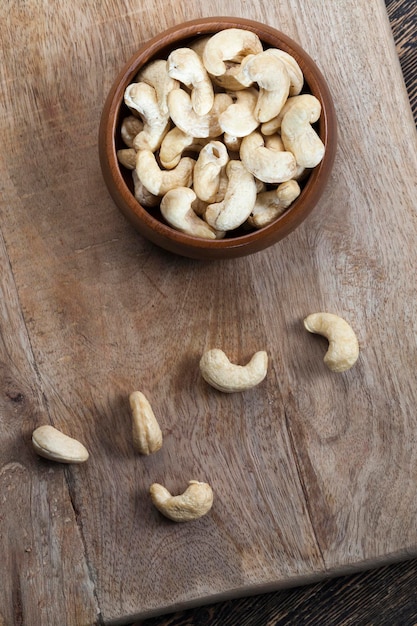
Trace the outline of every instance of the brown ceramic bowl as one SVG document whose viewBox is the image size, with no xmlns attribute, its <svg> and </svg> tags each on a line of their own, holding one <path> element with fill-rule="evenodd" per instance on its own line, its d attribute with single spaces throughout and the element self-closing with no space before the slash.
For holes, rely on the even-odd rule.
<svg viewBox="0 0 417 626">
<path fill-rule="evenodd" d="M 141 235 L 164 249 L 183 256 L 200 259 L 214 259 L 239 257 L 260 251 L 274 244 L 289 234 L 306 218 L 319 201 L 329 177 L 335 156 L 337 139 L 336 117 L 332 98 L 323 75 L 308 54 L 296 43 L 284 34 L 262 23 L 233 17 L 211 17 L 183 23 L 161 33 L 143 45 L 127 63 L 116 78 L 108 96 L 102 114 L 99 133 L 99 154 L 104 180 L 115 203 Z M 165 223 L 158 210 L 144 208 L 135 199 L 132 190 L 132 172 L 120 166 L 116 154 L 119 148 L 124 147 L 120 135 L 121 120 L 130 113 L 123 101 L 125 88 L 132 82 L 139 69 L 150 60 L 156 58 L 166 58 L 172 49 L 185 46 L 196 37 L 215 33 L 225 28 L 242 28 L 257 32 L 265 47 L 279 48 L 290 54 L 297 60 L 304 74 L 305 84 L 303 92 L 313 93 L 322 103 L 322 113 L 316 128 L 326 148 L 323 160 L 309 174 L 308 178 L 303 181 L 301 194 L 286 212 L 271 224 L 259 230 L 234 232 L 223 239 L 209 240 L 194 237 L 181 233 Z"/>
</svg>

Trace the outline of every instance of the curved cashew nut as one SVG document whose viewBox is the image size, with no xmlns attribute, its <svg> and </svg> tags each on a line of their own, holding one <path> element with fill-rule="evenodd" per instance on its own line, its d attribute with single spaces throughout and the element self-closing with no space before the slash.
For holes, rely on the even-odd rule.
<svg viewBox="0 0 417 626">
<path fill-rule="evenodd" d="M 281 136 L 279 134 L 270 135 L 265 137 L 264 141 L 265 143 L 265 147 L 271 150 L 278 151 L 285 151 L 285 147 L 282 140 Z M 297 181 L 302 178 L 307 168 L 297 165 L 295 172 L 292 178 Z"/>
<path fill-rule="evenodd" d="M 170 170 L 161 170 L 153 152 L 149 150 L 141 150 L 137 152 L 136 163 L 136 172 L 138 177 L 141 182 L 150 193 L 157 196 L 163 196 L 170 190 L 180 186 L 183 187 L 190 187 L 192 183 L 192 175 L 195 161 L 189 157 L 182 158 L 176 167 Z"/>
<path fill-rule="evenodd" d="M 160 202 L 160 197 L 149 192 L 139 179 L 136 170 L 132 170 L 132 176 L 134 188 L 134 196 L 137 201 L 143 206 L 149 208 L 159 206 Z"/>
<path fill-rule="evenodd" d="M 277 116 L 284 105 L 288 97 L 290 88 L 290 78 L 284 62 L 280 59 L 267 51 L 254 55 L 249 55 L 241 62 L 241 71 L 237 78 L 241 82 L 247 86 L 257 83 L 260 89 L 257 104 L 255 110 L 255 116 L 259 122 L 263 123 L 268 121 Z"/>
<path fill-rule="evenodd" d="M 304 75 L 297 61 L 293 56 L 282 50 L 274 48 L 269 48 L 266 52 L 273 55 L 284 63 L 290 79 L 289 95 L 292 96 L 298 95 L 301 91 L 304 84 Z"/>
<path fill-rule="evenodd" d="M 137 117 L 133 115 L 129 115 L 123 119 L 121 126 L 121 138 L 128 148 L 133 148 L 133 143 L 135 138 L 143 129 L 143 124 L 142 120 Z"/>
<path fill-rule="evenodd" d="M 272 135 L 281 129 L 282 120 L 285 114 L 290 111 L 292 107 L 298 103 L 303 103 L 304 108 L 309 108 L 311 123 L 319 119 L 321 112 L 321 103 L 316 97 L 310 94 L 301 94 L 293 97 L 289 97 L 278 115 L 269 121 L 262 124 L 261 129 L 262 134 L 266 136 Z"/>
<path fill-rule="evenodd" d="M 263 50 L 262 42 L 256 34 L 247 30 L 234 28 L 230 28 L 218 32 L 211 37 L 204 47 L 203 56 L 203 62 L 208 72 L 214 76 L 220 76 L 226 72 L 227 67 L 224 61 L 231 60 L 229 61 L 240 62 L 249 54 L 257 54 Z"/>
<path fill-rule="evenodd" d="M 204 353 L 201 358 L 199 366 L 202 375 L 206 382 L 218 390 L 227 393 L 232 393 L 247 390 L 257 385 L 264 380 L 267 373 L 268 361 L 267 353 L 263 351 L 256 352 L 245 366 L 232 364 L 224 352 L 219 349 L 213 349 Z"/>
<path fill-rule="evenodd" d="M 175 126 L 165 135 L 162 141 L 159 152 L 159 158 L 162 166 L 167 169 L 171 169 L 178 165 L 184 151 L 191 152 L 189 151 L 199 152 L 203 146 L 207 144 L 207 139 L 194 137 L 185 133 Z"/>
<path fill-rule="evenodd" d="M 193 187 L 196 194 L 199 199 L 205 202 L 210 203 L 218 201 L 218 195 L 221 179 L 222 172 L 229 160 L 229 157 L 226 146 L 220 141 L 211 141 L 202 148 L 200 152 L 194 168 L 193 179 Z"/>
<path fill-rule="evenodd" d="M 328 339 L 329 343 L 329 348 L 324 357 L 324 361 L 330 370 L 337 372 L 342 372 L 351 368 L 359 357 L 359 344 L 355 333 L 349 324 L 342 318 L 334 314 L 322 312 L 311 314 L 304 319 L 304 327 L 310 332 L 322 335 Z"/>
<path fill-rule="evenodd" d="M 213 108 L 205 115 L 197 115 L 193 108 L 190 95 L 184 89 L 175 89 L 168 95 L 168 105 L 171 118 L 174 124 L 185 133 L 196 138 L 212 138 L 219 137 L 222 133 L 218 119 L 221 113 L 233 102 L 231 97 L 224 93 L 215 94 Z"/>
<path fill-rule="evenodd" d="M 217 230 L 224 231 L 232 230 L 238 227 L 246 221 L 253 209 L 256 199 L 256 183 L 254 177 L 247 169 L 243 163 L 237 160 L 230 160 L 226 167 L 226 174 L 228 178 L 228 184 L 224 198 L 221 202 L 209 204 L 205 213 L 205 218 L 208 224 Z"/>
<path fill-rule="evenodd" d="M 197 115 L 205 115 L 211 110 L 214 103 L 214 89 L 211 81 L 200 57 L 195 51 L 190 48 L 178 48 L 170 53 L 167 60 L 168 75 L 184 84 L 186 87 L 191 88 L 191 101 L 193 109 Z"/>
<path fill-rule="evenodd" d="M 130 394 L 129 399 L 130 406 L 132 413 L 132 426 L 133 444 L 137 451 L 144 455 L 148 455 L 157 451 L 162 447 L 162 433 L 151 406 L 149 402 L 143 393 L 138 391 L 135 391 Z"/>
<path fill-rule="evenodd" d="M 176 522 L 182 522 L 191 521 L 199 518 L 206 514 L 211 508 L 213 503 L 213 491 L 209 484 L 193 480 L 191 480 L 188 487 L 183 494 L 176 496 L 172 496 L 170 492 L 163 486 L 157 483 L 152 484 L 150 488 L 150 496 L 155 507 L 166 517 Z"/>
<path fill-rule="evenodd" d="M 128 86 L 125 91 L 124 98 L 125 104 L 132 110 L 137 111 L 143 120 L 144 124 L 143 130 L 137 134 L 133 142 L 133 146 L 136 150 L 147 149 L 154 151 L 158 149 L 161 143 L 163 137 L 169 129 L 169 117 L 168 113 L 164 114 L 160 110 L 155 89 L 146 83 L 133 83 Z"/>
<path fill-rule="evenodd" d="M 237 137 L 226 132 L 225 132 L 223 136 L 223 140 L 225 145 L 230 152 L 235 154 L 238 155 L 239 153 L 240 148 L 242 140 L 242 137 Z"/>
<path fill-rule="evenodd" d="M 282 214 L 300 194 L 301 190 L 299 184 L 294 180 L 290 180 L 282 183 L 274 190 L 266 191 L 258 193 L 254 209 L 248 219 L 249 224 L 257 228 L 261 228 L 270 224 Z"/>
<path fill-rule="evenodd" d="M 192 203 L 196 200 L 197 196 L 193 190 L 187 187 L 178 187 L 169 191 L 163 196 L 160 207 L 162 215 L 171 226 L 182 232 L 195 237 L 210 239 L 216 239 L 216 232 L 202 219 L 196 214 L 192 207 Z"/>
<path fill-rule="evenodd" d="M 297 164 L 294 155 L 289 151 L 274 150 L 266 147 L 262 134 L 258 131 L 256 131 L 243 138 L 240 149 L 240 157 L 245 166 L 255 177 L 264 182 L 269 183 L 280 183 L 291 179 L 296 172 Z"/>
<path fill-rule="evenodd" d="M 281 135 L 285 148 L 293 153 L 298 165 L 307 168 L 313 168 L 322 160 L 325 150 L 325 146 L 311 124 L 317 121 L 316 112 L 316 107 L 306 106 L 304 101 L 297 101 L 283 117 L 281 125 Z"/>
<path fill-rule="evenodd" d="M 211 79 L 215 85 L 221 88 L 226 91 L 240 91 L 246 88 L 246 86 L 240 82 L 239 78 L 240 72 L 240 63 L 236 63 L 229 61 L 225 61 L 226 70 L 223 74 L 219 76 L 215 76 L 211 75 Z"/>
<path fill-rule="evenodd" d="M 158 104 L 160 111 L 163 115 L 168 114 L 167 95 L 173 89 L 179 87 L 179 82 L 173 78 L 171 78 L 167 72 L 167 61 L 160 59 L 156 59 L 146 64 L 139 72 L 136 78 L 135 82 L 144 82 L 151 86 L 155 89 Z"/>
<path fill-rule="evenodd" d="M 258 90 L 252 89 L 239 90 L 235 92 L 236 101 L 227 108 L 219 117 L 219 123 L 222 131 L 236 137 L 243 137 L 251 133 L 258 127 L 259 123 L 255 115 L 255 110 L 258 99 Z"/>
<path fill-rule="evenodd" d="M 136 150 L 133 148 L 126 148 L 117 150 L 117 159 L 125 168 L 130 170 L 134 170 L 136 166 Z"/>
<path fill-rule="evenodd" d="M 86 461 L 89 457 L 89 453 L 83 444 L 58 430 L 50 425 L 44 425 L 35 429 L 32 434 L 32 444 L 34 449 L 38 455 L 50 460 L 70 464 L 81 463 Z"/>
</svg>

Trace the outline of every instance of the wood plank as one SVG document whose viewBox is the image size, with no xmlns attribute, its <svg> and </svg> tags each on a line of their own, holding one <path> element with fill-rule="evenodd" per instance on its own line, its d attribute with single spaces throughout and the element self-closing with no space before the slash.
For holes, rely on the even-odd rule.
<svg viewBox="0 0 417 626">
<path fill-rule="evenodd" d="M 27 1 L 24 11 L 10 2 L 2 10 L 11 39 L 3 41 L 5 61 L 2 71 L 2 134 L 7 158 L 1 169 L 9 181 L 2 198 L 2 228 L 16 283 L 21 307 L 38 376 L 33 387 L 40 387 L 53 423 L 86 443 L 92 458 L 83 468 L 66 470 L 59 494 L 70 491 L 104 622 L 158 612 L 177 606 L 302 582 L 310 577 L 416 551 L 414 419 L 415 393 L 411 375 L 416 345 L 404 339 L 416 323 L 413 319 L 416 226 L 411 203 L 415 195 L 416 152 L 411 117 L 383 3 L 277 2 L 272 9 L 259 2 L 238 6 L 242 16 L 269 22 L 299 41 L 319 63 L 334 93 L 341 132 L 338 155 L 331 183 L 318 209 L 298 231 L 270 250 L 244 259 L 206 264 L 174 257 L 141 239 L 115 209 L 102 182 L 97 153 L 97 127 L 105 95 L 122 64 L 143 41 L 161 29 L 194 16 L 237 13 L 234 1 L 166 6 L 156 0 L 142 10 L 130 1 L 121 6 L 109 0 L 98 7 L 81 0 L 68 4 L 60 0 L 51 14 L 48 5 Z M 210 390 L 199 377 L 197 363 L 204 348 L 220 346 L 242 363 L 255 350 L 266 347 L 272 360 L 268 380 L 251 393 L 226 397 Z M 357 368 L 338 378 L 326 371 L 321 361 L 325 344 L 302 331 L 301 318 L 318 308 L 330 308 L 347 317 L 357 330 L 363 351 Z M 190 478 L 210 480 L 216 495 L 212 513 L 195 524 L 176 526 L 162 519 L 151 506 L 147 493 L 151 481 L 163 482 L 173 490 L 181 490 Z M 139 458 L 132 449 L 127 395 L 138 387 L 150 397 L 166 437 L 162 451 L 148 459 Z M 323 42 L 323 23 L 329 36 Z M 54 476 L 64 475 L 54 466 Z"/>
<path fill-rule="evenodd" d="M 64 623 L 75 626 L 96 623 L 97 605 L 82 538 L 67 485 L 67 475 L 62 466 L 50 464 L 39 459 L 32 450 L 31 433 L 36 426 L 50 422 L 47 403 L 37 371 L 24 321 L 20 313 L 20 305 L 4 241 L 0 232 L 0 265 L 2 269 L 0 277 L 0 416 L 1 436 L 0 459 L 0 542 L 1 549 L 0 570 L 0 625 L 20 624 L 47 625 L 53 623 Z"/>
</svg>

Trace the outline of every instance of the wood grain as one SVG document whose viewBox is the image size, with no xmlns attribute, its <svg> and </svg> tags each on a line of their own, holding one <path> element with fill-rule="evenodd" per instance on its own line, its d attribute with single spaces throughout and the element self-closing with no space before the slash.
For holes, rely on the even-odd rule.
<svg viewBox="0 0 417 626">
<path fill-rule="evenodd" d="M 52 623 L 110 623 L 183 606 L 290 585 L 416 552 L 416 461 L 413 371 L 416 323 L 413 316 L 416 224 L 411 208 L 415 195 L 416 145 L 413 123 L 383 3 L 277 2 L 272 11 L 261 3 L 209 2 L 166 6 L 156 0 L 143 10 L 131 2 L 94 5 L 83 0 L 40 5 L 32 0 L 22 5 L 6 1 L 1 8 L 4 31 L 0 103 L 3 144 L 1 212 L 3 287 L 1 327 L 2 397 L 2 495 L 10 505 L 1 511 L 1 535 L 5 554 L 1 605 L 3 623 L 47 624 Z M 97 131 L 101 107 L 114 76 L 133 51 L 155 32 L 187 18 L 224 13 L 267 21 L 300 42 L 322 68 L 336 100 L 341 137 L 333 178 L 319 207 L 306 224 L 273 249 L 238 261 L 204 264 L 174 257 L 139 238 L 111 203 L 102 180 L 97 157 Z M 198 376 L 198 357 L 206 347 L 223 346 L 234 359 L 243 361 L 264 346 L 272 356 L 268 380 L 253 392 L 227 398 L 209 389 Z M 352 320 L 363 348 L 358 367 L 336 379 L 321 364 L 325 342 L 302 333 L 302 316 L 319 308 L 330 308 Z M 176 526 L 162 519 L 150 504 L 147 489 L 156 480 L 179 492 L 190 478 L 209 479 L 216 494 L 212 513 L 195 524 Z M 34 458 L 27 439 L 41 418 L 85 442 L 92 456 L 86 466 L 65 469 Z M 144 460 L 133 452 L 127 396 L 136 387 L 144 391 L 153 403 L 166 437 L 162 452 Z M 323 23 L 330 38 L 323 45 Z"/>
<path fill-rule="evenodd" d="M 369 624 L 414 626 L 417 622 L 417 603 L 415 597 L 415 581 L 417 569 L 417 560 L 413 559 L 349 576 L 344 576 L 288 590 L 244 598 L 202 607 L 140 622 L 144 626 L 185 626 L 210 624 L 210 626 L 256 626 L 260 624 L 273 624 L 277 626 L 312 626 L 319 623 L 323 626 L 369 626 Z M 386 0 L 386 5 L 415 123 L 417 123 L 417 100 L 415 96 L 417 88 L 416 69 L 417 43 L 415 37 L 415 25 L 417 17 L 417 5 L 411 0 Z"/>
<path fill-rule="evenodd" d="M 0 235 L 0 264 L 2 268 L 0 279 L 0 397 L 1 435 L 0 468 L 0 504 L 1 585 L 0 624 L 6 626 L 13 624 L 54 624 L 57 615 L 66 616 L 66 624 L 75 626 L 94 622 L 97 611 L 97 604 L 86 558 L 82 538 L 67 485 L 67 476 L 61 467 L 38 460 L 31 448 L 31 433 L 35 426 L 51 422 L 48 405 L 34 359 L 25 323 L 20 313 L 20 305 L 3 239 Z"/>
</svg>

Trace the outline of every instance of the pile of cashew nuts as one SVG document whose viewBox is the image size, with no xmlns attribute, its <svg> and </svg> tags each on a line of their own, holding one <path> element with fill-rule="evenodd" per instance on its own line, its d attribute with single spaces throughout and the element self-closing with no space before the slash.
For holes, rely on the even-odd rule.
<svg viewBox="0 0 417 626">
<path fill-rule="evenodd" d="M 229 28 L 210 36 L 201 37 L 187 47 L 174 49 L 167 58 L 148 61 L 125 91 L 124 101 L 130 112 L 121 122 L 121 136 L 126 147 L 117 151 L 118 161 L 132 172 L 135 198 L 146 208 L 159 207 L 163 218 L 175 229 L 192 236 L 211 239 L 219 239 L 241 227 L 247 230 L 267 226 L 280 216 L 301 193 L 299 182 L 323 159 L 325 147 L 312 125 L 319 120 L 322 105 L 315 96 L 301 92 L 304 85 L 303 72 L 294 57 L 280 49 L 264 47 L 257 34 L 243 29 Z"/>
<path fill-rule="evenodd" d="M 266 351 L 257 351 L 245 366 L 233 364 L 221 349 L 212 349 L 205 352 L 200 359 L 199 368 L 203 379 L 214 388 L 224 393 L 235 393 L 251 389 L 262 382 L 267 375 L 268 359 Z M 335 372 L 345 372 L 354 365 L 359 355 L 359 344 L 355 333 L 346 320 L 332 313 L 320 312 L 309 315 L 304 321 L 304 328 L 310 332 L 322 335 L 328 339 L 329 345 L 323 360 L 328 368 Z M 195 520 L 208 513 L 213 503 L 213 490 L 208 483 L 190 479 L 187 489 L 182 494 L 174 496 L 161 484 L 155 482 L 150 486 L 149 493 L 154 506 L 166 517 L 175 522 L 183 522 Z M 132 421 L 132 439 L 135 450 L 143 455 L 152 454 L 160 450 L 163 444 L 163 435 L 150 403 L 141 391 L 133 391 L 129 397 Z M 81 463 L 88 460 L 89 453 L 83 444 L 49 425 L 43 425 L 34 430 L 32 437 L 33 447 L 37 454 L 50 460 L 65 463 Z"/>
</svg>

